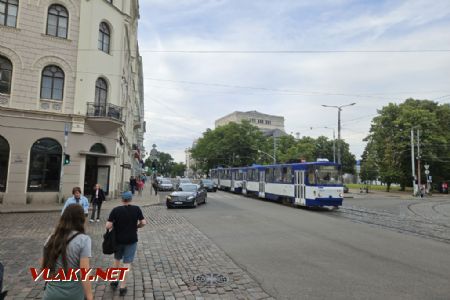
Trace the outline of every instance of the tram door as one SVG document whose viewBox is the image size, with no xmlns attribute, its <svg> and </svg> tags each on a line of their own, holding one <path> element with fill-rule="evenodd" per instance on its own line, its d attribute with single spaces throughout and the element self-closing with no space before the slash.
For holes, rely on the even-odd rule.
<svg viewBox="0 0 450 300">
<path fill-rule="evenodd" d="M 258 196 L 262 198 L 265 198 L 265 171 L 263 170 L 264 171 L 260 171 L 259 182 L 259 194 Z"/>
<path fill-rule="evenodd" d="M 247 194 L 247 190 L 246 186 L 247 182 L 247 172 L 245 172 L 247 171 L 243 172 L 242 177 L 242 192 L 245 196 Z"/>
<path fill-rule="evenodd" d="M 231 170 L 231 182 L 230 189 L 233 193 L 235 189 L 234 181 L 235 183 L 236 176 L 236 172 L 233 170 Z"/>
<path fill-rule="evenodd" d="M 295 204 L 300 205 L 305 205 L 305 194 L 306 190 L 305 183 L 305 172 L 300 170 L 296 170 L 295 173 L 294 193 L 295 195 Z"/>
</svg>

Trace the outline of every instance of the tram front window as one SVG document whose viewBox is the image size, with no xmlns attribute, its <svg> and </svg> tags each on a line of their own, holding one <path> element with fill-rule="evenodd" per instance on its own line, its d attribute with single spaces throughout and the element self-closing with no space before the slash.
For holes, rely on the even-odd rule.
<svg viewBox="0 0 450 300">
<path fill-rule="evenodd" d="M 335 185 L 342 184 L 342 182 L 341 178 L 339 174 L 339 171 L 337 166 L 315 166 L 316 184 L 321 185 Z"/>
</svg>

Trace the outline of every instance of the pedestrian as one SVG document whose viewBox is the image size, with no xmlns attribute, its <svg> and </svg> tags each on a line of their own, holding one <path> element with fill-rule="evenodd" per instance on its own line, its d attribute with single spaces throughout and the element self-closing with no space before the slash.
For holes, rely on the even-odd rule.
<svg viewBox="0 0 450 300">
<path fill-rule="evenodd" d="M 137 184 L 138 195 L 141 197 L 142 195 L 143 185 L 144 187 L 143 181 L 139 178 L 138 177 Z"/>
<path fill-rule="evenodd" d="M 154 190 L 156 196 L 158 193 L 158 181 L 156 177 L 154 179 L 153 177 L 152 186 Z"/>
<path fill-rule="evenodd" d="M 131 205 L 132 197 L 132 193 L 129 191 L 122 193 L 122 205 L 114 208 L 110 214 L 106 225 L 106 229 L 114 228 L 116 235 L 117 249 L 114 255 L 114 268 L 119 268 L 122 259 L 124 269 L 127 268 L 128 272 L 126 272 L 124 279 L 120 283 L 120 288 L 119 290 L 120 296 L 124 296 L 127 292 L 126 282 L 127 276 L 130 271 L 132 261 L 133 262 L 137 247 L 138 238 L 137 229 L 146 225 L 147 223 L 139 206 Z M 119 281 L 114 281 L 110 284 L 113 289 L 116 289 L 119 285 Z"/>
<path fill-rule="evenodd" d="M 93 207 L 91 216 L 90 221 L 90 222 L 94 222 L 95 213 L 97 210 L 97 217 L 96 221 L 99 222 L 100 220 L 100 212 L 103 201 L 105 201 L 105 194 L 98 183 L 94 186 L 94 190 L 92 194 L 91 201 Z"/>
<path fill-rule="evenodd" d="M 425 193 L 425 187 L 422 185 L 420 189 L 420 197 L 423 198 Z"/>
<path fill-rule="evenodd" d="M 137 185 L 137 182 L 135 176 L 131 176 L 130 179 L 129 186 L 130 184 L 130 189 L 133 195 L 134 195 Z"/>
<path fill-rule="evenodd" d="M 75 269 L 90 269 L 91 245 L 91 240 L 89 236 L 85 234 L 85 220 L 84 211 L 82 207 L 78 205 L 69 205 L 64 211 L 54 232 L 46 241 L 43 252 L 42 269 L 50 269 L 51 275 L 54 276 L 62 269 L 67 270 L 70 268 Z M 51 281 L 46 284 L 43 298 L 44 300 L 63 299 L 74 300 L 93 299 L 93 295 L 90 281 L 81 281 L 79 277 L 77 279 L 69 281 Z"/>
<path fill-rule="evenodd" d="M 81 188 L 79 187 L 74 187 L 72 190 L 72 194 L 73 196 L 67 199 L 63 208 L 61 214 L 63 214 L 65 209 L 70 205 L 73 204 L 77 204 L 81 205 L 84 210 L 84 214 L 86 218 L 88 215 L 89 208 L 89 204 L 88 199 L 84 196 L 82 195 Z"/>
</svg>

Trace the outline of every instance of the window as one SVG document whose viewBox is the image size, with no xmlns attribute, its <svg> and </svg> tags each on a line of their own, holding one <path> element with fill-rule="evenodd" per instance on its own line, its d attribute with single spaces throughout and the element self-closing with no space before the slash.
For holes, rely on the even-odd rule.
<svg viewBox="0 0 450 300">
<path fill-rule="evenodd" d="M 292 183 L 292 168 L 290 167 L 283 167 L 282 172 L 282 181 L 285 183 Z"/>
<path fill-rule="evenodd" d="M 90 152 L 101 153 L 106 153 L 106 149 L 104 145 L 100 143 L 98 143 L 94 144 L 90 149 Z"/>
<path fill-rule="evenodd" d="M 6 139 L 4 139 L 1 135 L 0 137 L 0 192 L 4 192 L 6 189 L 8 171 L 9 157 L 10 147 L 9 149 L 9 144 Z"/>
<path fill-rule="evenodd" d="M 105 80 L 101 78 L 98 78 L 96 82 L 95 99 L 95 106 L 98 107 L 105 107 L 107 102 L 107 95 L 108 89 L 107 84 Z"/>
<path fill-rule="evenodd" d="M 265 182 L 273 182 L 273 169 L 266 169 L 265 172 Z"/>
<path fill-rule="evenodd" d="M 64 72 L 59 67 L 52 65 L 45 67 L 42 73 L 41 92 L 41 99 L 63 100 L 64 78 Z"/>
<path fill-rule="evenodd" d="M 274 182 L 280 183 L 281 181 L 282 183 L 282 173 L 280 168 L 275 168 L 274 171 Z"/>
<path fill-rule="evenodd" d="M 7 58 L 0 56 L 0 93 L 6 94 L 10 94 L 11 87 L 12 67 L 12 63 Z"/>
<path fill-rule="evenodd" d="M 35 142 L 31 148 L 28 184 L 28 191 L 59 191 L 60 172 L 61 170 L 62 146 L 56 141 L 48 138 L 44 138 Z"/>
<path fill-rule="evenodd" d="M 98 49 L 106 53 L 109 53 L 110 51 L 110 29 L 108 25 L 104 22 L 101 22 L 99 28 L 98 47 Z"/>
<path fill-rule="evenodd" d="M 260 119 L 258 119 L 258 124 L 263 124 L 264 122 L 264 120 Z"/>
<path fill-rule="evenodd" d="M 2 25 L 12 27 L 16 27 L 18 11 L 18 0 L 0 0 L 0 25 Z"/>
<path fill-rule="evenodd" d="M 267 125 L 271 125 L 271 121 L 269 120 L 265 120 L 265 124 Z"/>
<path fill-rule="evenodd" d="M 48 11 L 47 28 L 47 35 L 49 35 L 63 38 L 67 38 L 68 26 L 68 12 L 64 6 L 55 4 L 50 6 Z"/>
</svg>

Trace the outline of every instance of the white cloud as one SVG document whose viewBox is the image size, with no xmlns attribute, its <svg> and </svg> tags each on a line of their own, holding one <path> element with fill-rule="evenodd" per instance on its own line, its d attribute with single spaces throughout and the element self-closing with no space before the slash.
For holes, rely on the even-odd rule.
<svg viewBox="0 0 450 300">
<path fill-rule="evenodd" d="M 426 1 L 387 1 L 380 4 L 371 3 L 365 7 L 360 3 L 349 1 L 330 1 L 311 4 L 311 1 L 253 1 L 182 1 L 142 1 L 141 20 L 145 20 L 140 42 L 144 64 L 146 117 L 148 128 L 146 147 L 156 142 L 160 151 L 171 153 L 177 161 L 184 161 L 184 150 L 209 127 L 214 127 L 214 120 L 235 110 L 256 110 L 266 113 L 285 116 L 287 132 L 316 136 L 321 134 L 331 137 L 332 131 L 318 127 L 337 127 L 336 109 L 324 109 L 320 104 L 338 105 L 357 102 L 355 106 L 343 109 L 342 135 L 350 145 L 353 152 L 359 156 L 365 147 L 362 140 L 368 132 L 371 119 L 381 107 L 389 102 L 400 102 L 409 97 L 433 99 L 450 93 L 450 52 L 432 53 L 317 53 L 309 54 L 195 53 L 153 53 L 145 50 L 206 50 L 211 51 L 236 50 L 371 50 L 450 49 L 450 21 L 446 1 L 435 1 L 432 6 Z M 259 87 L 268 89 L 245 89 L 231 86 Z M 230 87 L 209 85 L 208 83 L 226 84 Z M 197 82 L 206 84 L 189 84 L 182 81 Z"/>
</svg>

